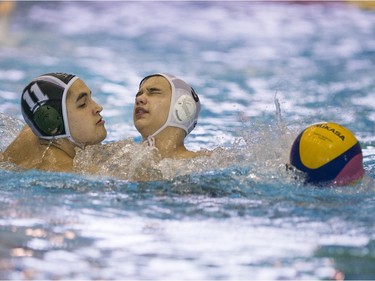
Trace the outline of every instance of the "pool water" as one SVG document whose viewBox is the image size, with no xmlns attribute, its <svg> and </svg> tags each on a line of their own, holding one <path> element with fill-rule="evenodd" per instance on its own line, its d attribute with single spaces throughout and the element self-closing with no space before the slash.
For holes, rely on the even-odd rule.
<svg viewBox="0 0 375 281">
<path fill-rule="evenodd" d="M 43 73 L 61 71 L 79 74 L 92 90 L 93 96 L 104 108 L 102 113 L 109 131 L 104 148 L 92 147 L 79 153 L 75 163 L 76 173 L 68 174 L 21 170 L 8 163 L 0 164 L 0 279 L 219 279 L 375 279 L 375 125 L 375 11 L 363 9 L 349 3 L 227 2 L 80 2 L 63 2 L 18 2 L 9 18 L 0 22 L 5 28 L 0 37 L 0 152 L 12 141 L 23 125 L 19 102 L 20 93 L 29 80 Z M 197 128 L 185 140 L 190 150 L 214 149 L 213 157 L 179 161 L 166 160 L 152 164 L 148 149 L 139 144 L 140 138 L 132 123 L 132 109 L 139 82 L 143 77 L 154 72 L 168 72 L 181 77 L 193 85 L 201 100 L 202 110 Z M 306 185 L 285 170 L 291 144 L 299 132 L 308 125 L 320 121 L 333 121 L 348 127 L 358 138 L 362 146 L 366 176 L 353 186 L 322 188 Z M 128 181 L 127 177 L 142 172 L 149 173 L 151 181 Z M 95 175 L 87 175 L 84 170 L 94 163 L 101 168 Z M 152 169 L 141 171 L 144 164 L 152 165 Z"/>
</svg>

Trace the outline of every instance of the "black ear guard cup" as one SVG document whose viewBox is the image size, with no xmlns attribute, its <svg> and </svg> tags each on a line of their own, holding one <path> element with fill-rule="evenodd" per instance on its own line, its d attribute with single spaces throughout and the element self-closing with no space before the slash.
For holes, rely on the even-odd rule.
<svg viewBox="0 0 375 281">
<path fill-rule="evenodd" d="M 56 109 L 51 106 L 47 105 L 42 105 L 36 110 L 34 114 L 33 119 L 38 128 L 46 134 L 50 136 L 56 135 L 61 133 L 63 131 L 64 127 L 63 123 L 63 119 L 62 117 Z"/>
</svg>

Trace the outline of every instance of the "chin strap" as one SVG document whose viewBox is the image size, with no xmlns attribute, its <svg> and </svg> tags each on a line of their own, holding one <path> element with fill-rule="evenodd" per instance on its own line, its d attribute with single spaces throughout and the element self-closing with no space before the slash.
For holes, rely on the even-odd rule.
<svg viewBox="0 0 375 281">
<path fill-rule="evenodd" d="M 70 136 L 69 135 L 68 140 L 73 143 L 81 149 L 85 149 L 85 145 L 82 143 L 77 142 Z"/>
<path fill-rule="evenodd" d="M 155 139 L 153 135 L 150 136 L 149 135 L 145 141 L 147 142 L 148 146 L 153 147 L 155 147 Z"/>
<path fill-rule="evenodd" d="M 73 159 L 75 156 L 75 152 L 74 147 L 72 151 L 68 148 L 62 143 L 61 142 L 62 139 L 52 139 L 50 140 L 42 139 L 40 137 L 39 142 L 42 145 L 46 145 L 47 147 L 42 156 L 42 158 L 43 158 L 48 149 L 52 146 L 57 148 L 61 150 L 66 153 L 69 157 Z"/>
<path fill-rule="evenodd" d="M 68 140 L 77 146 L 82 149 L 85 149 L 85 145 L 83 143 L 79 143 L 74 140 L 70 135 L 68 138 Z"/>
</svg>

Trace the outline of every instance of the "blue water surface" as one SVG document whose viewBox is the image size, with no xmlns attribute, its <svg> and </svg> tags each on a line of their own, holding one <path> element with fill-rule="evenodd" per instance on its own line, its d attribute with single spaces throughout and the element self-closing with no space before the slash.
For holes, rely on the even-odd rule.
<svg viewBox="0 0 375 281">
<path fill-rule="evenodd" d="M 55 1 L 50 2 L 18 2 L 10 16 L 1 18 L 0 57 L 0 150 L 4 150 L 23 126 L 19 98 L 24 86 L 33 78 L 43 73 L 60 71 L 76 73 L 89 85 L 95 99 L 104 106 L 103 114 L 109 134 L 105 145 L 126 139 L 141 141 L 132 121 L 132 108 L 139 81 L 146 75 L 156 72 L 168 72 L 181 77 L 193 85 L 201 100 L 202 108 L 198 126 L 185 141 L 190 150 L 223 148 L 210 159 L 199 159 L 185 163 L 166 161 L 155 168 L 161 178 L 151 182 L 132 182 L 123 178 L 101 174 L 91 175 L 22 171 L 4 163 L 0 170 L 0 279 L 219 279 L 375 279 L 375 184 L 375 12 L 344 2 L 310 3 L 225 1 L 215 2 L 143 1 L 119 2 Z M 322 188 L 306 185 L 285 170 L 292 141 L 306 125 L 320 121 L 333 121 L 348 127 L 360 141 L 364 155 L 365 179 L 351 186 Z M 123 159 L 116 153 L 109 170 L 134 162 L 135 158 Z M 89 160 L 87 155 L 81 154 L 79 165 Z"/>
</svg>

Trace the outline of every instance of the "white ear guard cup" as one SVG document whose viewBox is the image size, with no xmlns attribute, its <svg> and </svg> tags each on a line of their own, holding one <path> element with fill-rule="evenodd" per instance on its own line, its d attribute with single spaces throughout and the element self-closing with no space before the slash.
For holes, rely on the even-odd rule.
<svg viewBox="0 0 375 281">
<path fill-rule="evenodd" d="M 173 111 L 174 117 L 177 122 L 184 123 L 190 123 L 190 122 L 194 117 L 196 113 L 197 108 L 196 103 L 192 97 L 185 94 L 179 97 L 174 105 Z"/>
</svg>

